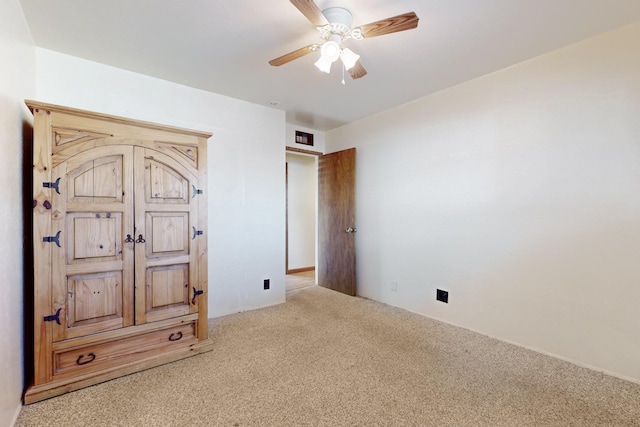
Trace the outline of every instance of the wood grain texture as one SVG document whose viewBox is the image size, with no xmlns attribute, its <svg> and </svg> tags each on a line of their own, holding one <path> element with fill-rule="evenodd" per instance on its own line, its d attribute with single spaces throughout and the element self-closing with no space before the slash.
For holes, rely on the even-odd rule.
<svg viewBox="0 0 640 427">
<path fill-rule="evenodd" d="M 38 109 L 46 115 L 55 112 L 55 123 L 52 124 L 52 128 L 59 128 L 63 127 L 68 129 L 85 130 L 94 128 L 103 130 L 98 132 L 105 135 L 116 136 L 123 133 L 135 138 L 142 138 L 146 135 L 155 135 L 158 141 L 171 141 L 176 142 L 183 141 L 198 146 L 193 137 L 207 139 L 211 137 L 211 133 L 127 118 L 47 103 L 31 100 L 24 101 L 33 113 Z M 91 123 L 95 126 L 85 126 Z M 166 138 L 159 138 L 163 134 Z M 70 120 L 70 126 L 66 125 Z"/>
<path fill-rule="evenodd" d="M 369 38 L 416 28 L 418 24 L 419 19 L 415 13 L 416 12 L 409 12 L 404 14 L 377 21 L 357 27 L 361 29 L 363 37 Z"/>
<path fill-rule="evenodd" d="M 356 233 L 347 233 L 347 228 L 356 228 L 355 221 L 356 208 L 355 201 L 355 172 L 356 150 L 355 148 L 333 153 L 319 157 L 318 179 L 318 285 L 350 295 L 356 295 L 356 251 L 355 243 Z"/>
<path fill-rule="evenodd" d="M 297 148 L 298 147 L 293 147 L 287 146 L 285 150 L 288 152 L 300 153 L 313 155 L 316 156 L 320 156 L 324 153 L 317 151 L 309 150 Z"/>
<path fill-rule="evenodd" d="M 53 327 L 52 338 L 53 342 L 133 325 L 134 284 L 133 279 L 133 253 L 124 242 L 124 235 L 133 228 L 133 198 L 132 183 L 129 176 L 133 172 L 132 147 L 122 146 L 110 147 L 106 146 L 80 152 L 54 167 L 53 175 L 61 179 L 61 191 L 52 193 L 52 227 L 61 232 L 61 249 L 54 245 L 50 245 L 52 268 L 51 285 L 53 298 L 52 310 L 62 309 L 60 319 L 62 325 Z M 106 292 L 113 277 L 117 277 L 116 288 Z M 106 314 L 107 308 L 120 304 L 114 313 Z M 110 184 L 105 187 L 105 175 L 110 175 Z M 78 315 L 84 316 L 83 321 L 76 321 Z M 104 285 L 103 292 L 97 289 Z M 96 175 L 95 169 L 101 171 Z"/>
<path fill-rule="evenodd" d="M 141 147 L 135 147 L 135 158 L 142 163 L 136 169 L 136 193 L 135 210 L 137 235 L 142 234 L 145 242 L 135 246 L 136 256 L 136 283 L 146 284 L 136 288 L 136 301 L 146 301 L 146 304 L 136 304 L 136 324 L 140 324 L 197 312 L 200 304 L 191 304 L 191 299 L 187 297 L 193 293 L 193 288 L 200 290 L 198 265 L 201 261 L 198 256 L 198 244 L 205 239 L 204 235 L 194 235 L 193 227 L 200 231 L 199 209 L 200 195 L 190 195 L 192 188 L 202 188 L 197 178 L 170 155 Z M 162 305 L 153 305 L 153 295 L 160 291 L 164 285 L 170 287 L 167 291 L 174 295 L 186 293 L 187 298 L 182 298 L 180 302 Z M 168 271 L 174 269 L 185 270 L 184 279 L 174 280 L 170 283 L 156 282 L 161 271 Z"/>
<path fill-rule="evenodd" d="M 55 190 L 43 187 L 43 182 L 52 182 L 51 175 L 52 168 L 50 155 L 52 148 L 50 125 L 51 118 L 47 111 L 37 108 L 32 110 L 34 115 L 33 175 L 33 198 L 34 202 L 33 221 L 33 228 L 34 238 L 33 242 L 34 280 L 34 362 L 35 368 L 33 381 L 35 385 L 44 384 L 51 380 L 52 367 L 51 362 L 51 341 L 52 327 L 51 323 L 41 321 L 46 316 L 53 315 L 51 300 L 51 291 L 50 282 L 52 269 L 50 244 L 43 242 L 43 237 L 52 235 L 51 219 L 52 215 L 47 207 L 52 202 L 52 194 L 56 194 Z"/>
<path fill-rule="evenodd" d="M 170 347 L 190 345 L 195 339 L 195 323 L 178 325 L 162 330 L 138 335 L 123 339 L 93 344 L 86 346 L 63 350 L 54 353 L 54 376 L 75 375 L 79 372 L 90 372 L 97 367 L 106 368 L 116 366 L 127 361 L 132 361 L 139 357 L 140 353 L 162 350 L 168 351 Z M 78 359 L 86 364 L 77 364 Z"/>
<path fill-rule="evenodd" d="M 92 372 L 77 374 L 70 377 L 30 387 L 25 394 L 24 403 L 29 404 L 83 388 L 123 376 L 182 359 L 213 350 L 213 343 L 210 339 L 200 340 L 189 346 L 179 346 L 160 353 L 156 352 L 149 354 L 145 357 L 134 360 L 126 360 L 113 366 Z"/>
<path fill-rule="evenodd" d="M 269 61 L 269 64 L 273 66 L 279 66 L 285 64 L 294 60 L 300 58 L 317 50 L 317 44 L 313 44 L 295 50 L 279 57 Z"/>
<path fill-rule="evenodd" d="M 311 23 L 315 26 L 323 26 L 328 24 L 326 17 L 322 13 L 322 12 L 313 0 L 291 0 L 291 2 Z"/>
<path fill-rule="evenodd" d="M 207 326 L 206 178 L 206 143 L 210 134 L 40 103 L 26 101 L 34 116 L 34 186 L 34 378 L 23 399 L 29 403 L 211 349 Z M 192 304 L 189 290 L 195 288 L 204 292 Z M 42 185 L 60 179 L 57 190 Z M 59 311 L 57 321 L 44 320 Z M 192 238 L 193 229 L 203 232 Z M 47 242 L 59 232 L 57 240 Z"/>
<path fill-rule="evenodd" d="M 199 219 L 198 227 L 202 234 L 199 238 L 192 240 L 192 252 L 197 262 L 197 267 L 192 269 L 193 278 L 203 292 L 195 301 L 199 320 L 197 324 L 197 336 L 201 339 L 208 337 L 208 276 L 208 221 L 206 220 L 208 213 L 208 192 L 206 188 L 207 182 L 207 138 L 203 137 L 198 137 L 198 151 L 200 156 L 199 167 L 197 172 L 197 176 L 200 187 L 196 188 L 201 192 L 195 192 L 193 188 L 191 197 L 199 199 L 197 205 L 194 209 Z"/>
<path fill-rule="evenodd" d="M 350 75 L 353 79 L 357 79 L 362 77 L 366 75 L 367 73 L 366 69 L 363 66 L 360 61 L 359 59 L 354 66 L 350 69 L 348 71 Z"/>
</svg>

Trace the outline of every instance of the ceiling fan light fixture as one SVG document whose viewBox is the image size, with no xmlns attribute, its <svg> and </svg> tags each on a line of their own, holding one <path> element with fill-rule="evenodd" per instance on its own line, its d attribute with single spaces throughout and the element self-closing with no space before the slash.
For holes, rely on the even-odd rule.
<svg viewBox="0 0 640 427">
<path fill-rule="evenodd" d="M 340 54 L 340 57 L 346 69 L 349 70 L 355 66 L 355 65 L 359 59 L 360 56 L 348 48 L 343 48 Z"/>
<path fill-rule="evenodd" d="M 410 12 L 369 23 L 358 27 L 352 28 L 352 14 L 348 9 L 341 7 L 331 7 L 321 10 L 316 3 L 317 0 L 289 0 L 315 27 L 323 44 L 312 44 L 293 51 L 269 61 L 270 66 L 279 66 L 321 49 L 321 56 L 315 63 L 316 67 L 326 73 L 330 73 L 331 64 L 341 58 L 343 63 L 342 72 L 344 82 L 344 73 L 347 69 L 352 79 L 359 79 L 368 73 L 359 61 L 359 56 L 349 49 L 342 49 L 342 43 L 347 39 L 359 40 L 413 29 L 417 28 L 419 19 L 415 12 Z"/>
<path fill-rule="evenodd" d="M 319 70 L 326 73 L 330 73 L 331 67 L 331 66 L 333 62 L 329 60 L 322 56 L 313 64 L 319 69 Z"/>
<path fill-rule="evenodd" d="M 341 49 L 338 43 L 332 40 L 329 40 L 322 44 L 320 48 L 321 54 L 320 58 L 316 61 L 314 65 L 320 70 L 326 73 L 330 73 L 331 66 L 337 59 L 341 57 Z"/>
<path fill-rule="evenodd" d="M 341 49 L 338 43 L 332 40 L 329 40 L 322 44 L 321 49 L 321 57 L 331 62 L 335 62 L 339 58 L 341 53 Z"/>
</svg>

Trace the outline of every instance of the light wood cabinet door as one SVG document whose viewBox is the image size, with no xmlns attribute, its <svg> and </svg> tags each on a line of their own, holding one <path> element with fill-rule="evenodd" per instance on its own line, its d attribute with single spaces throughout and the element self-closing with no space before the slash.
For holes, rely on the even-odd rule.
<svg viewBox="0 0 640 427">
<path fill-rule="evenodd" d="M 62 231 L 55 243 L 60 245 L 59 250 L 53 252 L 53 310 L 60 310 L 60 326 L 53 328 L 54 342 L 133 325 L 147 323 L 197 312 L 201 293 L 198 285 L 197 246 L 203 237 L 198 228 L 198 181 L 193 173 L 165 154 L 142 147 L 117 146 L 92 149 L 72 157 L 54 168 L 53 175 L 61 178 L 60 191 L 53 200 L 56 211 L 52 217 L 52 229 Z"/>
<path fill-rule="evenodd" d="M 203 238 L 198 229 L 198 178 L 186 168 L 165 154 L 138 146 L 135 151 L 136 157 L 136 242 L 135 246 L 136 286 L 136 323 L 140 324 L 197 312 L 202 293 L 198 285 L 199 281 L 197 263 L 198 246 Z"/>
<path fill-rule="evenodd" d="M 76 155 L 54 167 L 51 176 L 60 180 L 57 191 L 53 191 L 52 200 L 53 211 L 51 217 L 54 245 L 51 252 L 52 264 L 52 306 L 61 324 L 53 328 L 53 342 L 134 325 L 134 260 L 133 245 L 125 242 L 127 234 L 133 229 L 133 147 L 118 146 L 95 148 Z"/>
</svg>

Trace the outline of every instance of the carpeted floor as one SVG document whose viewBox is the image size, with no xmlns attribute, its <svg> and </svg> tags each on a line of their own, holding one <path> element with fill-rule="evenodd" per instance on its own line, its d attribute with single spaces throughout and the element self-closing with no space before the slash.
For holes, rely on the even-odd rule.
<svg viewBox="0 0 640 427">
<path fill-rule="evenodd" d="M 640 385 L 627 382 L 369 300 L 353 298 L 314 286 L 288 292 L 286 304 L 214 319 L 210 326 L 215 349 L 211 352 L 24 407 L 16 426 L 419 426 L 640 426 Z"/>
</svg>

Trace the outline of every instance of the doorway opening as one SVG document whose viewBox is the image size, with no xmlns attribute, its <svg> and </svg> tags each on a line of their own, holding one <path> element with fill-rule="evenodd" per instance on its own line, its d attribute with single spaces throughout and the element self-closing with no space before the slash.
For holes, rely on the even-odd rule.
<svg viewBox="0 0 640 427">
<path fill-rule="evenodd" d="M 286 274 L 286 291 L 299 289 L 317 284 L 316 270 L 317 258 L 317 189 L 318 154 L 316 154 L 286 151 L 286 258 L 285 262 Z"/>
</svg>

